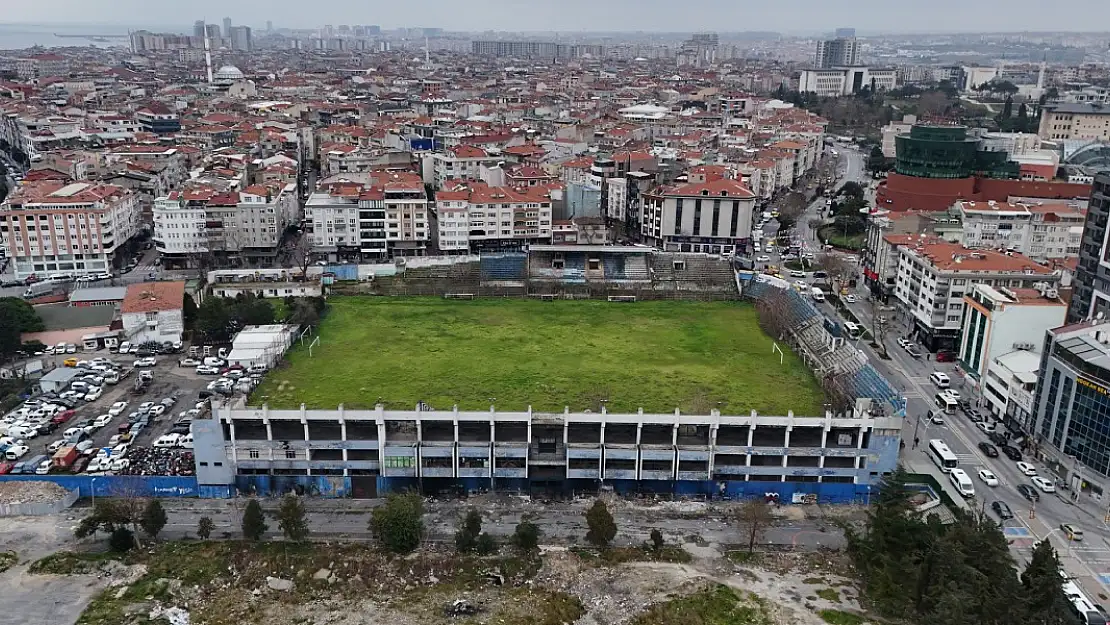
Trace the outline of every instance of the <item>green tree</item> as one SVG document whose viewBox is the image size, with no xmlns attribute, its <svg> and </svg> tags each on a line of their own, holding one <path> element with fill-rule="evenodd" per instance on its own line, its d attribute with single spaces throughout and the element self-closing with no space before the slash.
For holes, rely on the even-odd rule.
<svg viewBox="0 0 1110 625">
<path fill-rule="evenodd" d="M 310 533 L 308 525 L 306 509 L 300 497 L 293 493 L 289 493 L 283 497 L 277 513 L 278 526 L 288 540 L 295 542 L 304 542 Z"/>
<path fill-rule="evenodd" d="M 497 540 L 491 535 L 489 533 L 483 532 L 478 537 L 475 542 L 474 550 L 480 555 L 489 555 L 495 553 L 498 548 Z"/>
<path fill-rule="evenodd" d="M 418 493 L 394 494 L 388 495 L 385 502 L 374 509 L 371 516 L 369 527 L 372 534 L 387 550 L 397 553 L 409 553 L 419 546 L 424 534 L 423 511 L 424 513 L 423 501 Z"/>
<path fill-rule="evenodd" d="M 6 357 L 16 353 L 21 349 L 21 334 L 25 332 L 32 332 L 43 331 L 45 327 L 41 319 L 30 304 L 21 298 L 9 297 L 2 297 L 0 301 L 0 357 Z"/>
<path fill-rule="evenodd" d="M 461 552 L 467 552 L 475 550 L 480 533 L 481 535 L 482 521 L 481 514 L 476 510 L 471 507 L 467 512 L 455 535 L 455 542 L 457 550 Z"/>
<path fill-rule="evenodd" d="M 590 543 L 598 547 L 607 547 L 617 533 L 617 527 L 612 515 L 603 501 L 597 499 L 585 515 L 588 529 L 586 539 Z"/>
<path fill-rule="evenodd" d="M 158 499 L 152 499 L 146 504 L 141 517 L 139 523 L 144 532 L 152 538 L 157 538 L 158 535 L 168 522 L 168 517 L 163 507 Z"/>
<path fill-rule="evenodd" d="M 212 296 L 205 299 L 199 308 L 194 329 L 205 338 L 212 341 L 221 341 L 229 339 L 232 319 L 232 312 L 224 298 Z"/>
<path fill-rule="evenodd" d="M 1011 95 L 1007 95 L 1004 104 L 1003 109 L 1000 115 L 1000 121 L 1008 120 L 1012 117 L 1013 111 L 1013 98 Z"/>
<path fill-rule="evenodd" d="M 265 519 L 264 513 L 257 499 L 251 498 L 248 502 L 245 508 L 242 519 L 242 532 L 245 539 L 252 541 L 256 541 L 261 540 L 268 529 Z"/>
<path fill-rule="evenodd" d="M 262 298 L 250 298 L 242 303 L 237 310 L 237 314 L 238 318 L 243 325 L 268 325 L 274 323 L 274 311 L 272 306 L 269 302 Z"/>
<path fill-rule="evenodd" d="M 193 328 L 198 316 L 199 311 L 194 299 L 189 293 L 185 293 L 183 300 L 182 313 L 185 325 L 188 328 Z"/>
<path fill-rule="evenodd" d="M 514 546 L 521 551 L 528 552 L 537 549 L 541 532 L 538 526 L 532 522 L 527 520 L 522 520 L 515 528 L 511 541 Z"/>
<path fill-rule="evenodd" d="M 1058 555 L 1047 539 L 1039 542 L 1035 545 L 1028 565 L 1021 575 L 1021 582 L 1030 622 L 1040 625 L 1073 625 L 1079 622 L 1073 615 L 1062 587 L 1062 579 L 1059 573 L 1061 569 Z"/>
<path fill-rule="evenodd" d="M 202 540 L 208 540 L 212 532 L 215 528 L 215 524 L 211 518 L 207 516 L 203 516 L 198 520 L 197 533 L 198 537 Z"/>
<path fill-rule="evenodd" d="M 109 546 L 112 551 L 119 553 L 124 553 L 133 549 L 136 545 L 135 537 L 132 531 L 125 527 L 116 527 L 111 533 L 109 540 Z"/>
<path fill-rule="evenodd" d="M 84 538 L 92 535 L 98 531 L 103 531 L 110 534 L 118 528 L 127 526 L 133 522 L 127 507 L 118 500 L 107 498 L 98 498 L 90 514 L 81 519 L 74 531 L 76 538 Z"/>
<path fill-rule="evenodd" d="M 839 194 L 843 195 L 848 198 L 852 198 L 863 199 L 865 196 L 865 189 L 859 182 L 853 181 L 849 181 L 843 184 L 839 190 Z M 880 150 L 880 156 L 881 154 L 881 148 Z"/>
</svg>

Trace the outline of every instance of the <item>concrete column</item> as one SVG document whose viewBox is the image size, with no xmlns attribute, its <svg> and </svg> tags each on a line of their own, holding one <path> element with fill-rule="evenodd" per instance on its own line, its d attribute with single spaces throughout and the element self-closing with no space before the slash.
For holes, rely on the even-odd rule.
<svg viewBox="0 0 1110 625">
<path fill-rule="evenodd" d="M 782 465 L 784 468 L 788 466 L 788 456 L 785 452 L 789 449 L 790 445 L 790 436 L 794 425 L 787 425 L 784 442 L 784 453 L 782 459 Z"/>
</svg>

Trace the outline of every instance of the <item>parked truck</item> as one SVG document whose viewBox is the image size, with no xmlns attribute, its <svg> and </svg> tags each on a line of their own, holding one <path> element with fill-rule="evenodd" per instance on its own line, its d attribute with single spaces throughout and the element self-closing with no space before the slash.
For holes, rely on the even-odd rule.
<svg viewBox="0 0 1110 625">
<path fill-rule="evenodd" d="M 79 456 L 76 446 L 68 445 L 60 448 L 55 452 L 52 458 L 52 467 L 57 470 L 66 470 L 70 468 Z"/>
<path fill-rule="evenodd" d="M 42 282 L 38 282 L 28 285 L 27 288 L 23 294 L 23 299 L 31 299 L 52 293 L 59 286 L 56 284 L 49 281 L 44 281 Z"/>
</svg>

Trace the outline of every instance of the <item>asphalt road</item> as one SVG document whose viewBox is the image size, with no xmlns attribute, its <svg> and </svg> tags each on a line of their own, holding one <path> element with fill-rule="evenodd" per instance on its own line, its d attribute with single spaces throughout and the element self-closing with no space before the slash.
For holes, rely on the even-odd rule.
<svg viewBox="0 0 1110 625">
<path fill-rule="evenodd" d="M 585 500 L 569 502 L 525 501 L 514 497 L 502 498 L 497 502 L 488 496 L 476 501 L 431 501 L 426 504 L 425 525 L 432 541 L 451 541 L 465 510 L 471 505 L 483 512 L 484 530 L 501 538 L 509 537 L 525 514 L 541 528 L 544 544 L 578 544 L 587 531 L 584 516 Z M 732 545 L 745 542 L 740 527 L 721 510 L 696 504 L 698 510 L 685 513 L 632 503 L 622 503 L 612 508 L 619 530 L 617 544 L 639 544 L 649 538 L 652 529 L 659 528 L 670 541 L 681 542 L 690 537 L 720 545 Z M 163 500 L 170 520 L 162 535 L 176 539 L 187 534 L 194 536 L 199 519 L 204 515 L 212 518 L 216 526 L 213 536 L 234 536 L 240 533 L 242 508 L 246 499 L 218 500 L 169 500 Z M 360 540 L 370 538 L 367 528 L 371 512 L 382 500 L 315 501 L 308 515 L 309 527 L 317 537 Z M 820 519 L 793 519 L 781 518 L 765 532 L 760 542 L 769 545 L 814 548 L 824 547 L 839 548 L 844 546 L 843 533 L 833 522 Z M 262 501 L 264 510 L 270 513 L 276 510 L 280 500 L 273 498 Z M 276 522 L 269 513 L 269 534 L 275 537 L 281 536 Z"/>
<path fill-rule="evenodd" d="M 928 456 L 928 439 L 943 439 L 957 456 L 961 467 L 971 475 L 977 496 L 966 501 L 969 509 L 985 511 L 990 518 L 998 520 L 990 508 L 991 501 L 1002 501 L 1009 505 L 1016 517 L 1002 523 L 1016 559 L 1021 563 L 1028 560 L 1033 544 L 1046 536 L 1059 551 L 1064 568 L 1093 594 L 1110 595 L 1110 526 L 1105 522 L 1106 506 L 1082 494 L 1076 504 L 1070 501 L 1070 491 L 1053 494 L 1042 493 L 1039 503 L 1032 504 L 1016 491 L 1016 485 L 1031 483 L 1007 457 L 987 458 L 977 446 L 989 440 L 962 412 L 946 417 L 943 425 L 932 424 L 923 416 L 933 409 L 933 398 L 937 390 L 929 380 L 929 374 L 935 371 L 947 372 L 962 397 L 974 404 L 980 396 L 977 390 L 967 384 L 954 363 L 936 363 L 931 357 L 915 359 L 897 344 L 897 337 L 909 335 L 908 327 L 897 311 L 881 308 L 870 301 L 868 291 L 861 286 L 854 292 L 858 301 L 846 305 L 865 327 L 872 328 L 872 315 L 885 314 L 891 322 L 885 341 L 890 359 L 881 359 L 866 341 L 857 341 L 857 347 L 866 353 L 871 364 L 907 398 L 907 418 L 903 432 L 904 448 L 901 457 L 902 463 L 914 471 L 932 473 L 955 501 L 964 501 Z M 845 180 L 865 181 L 864 156 L 855 150 L 838 149 Z M 1066 523 L 1078 525 L 1086 534 L 1083 542 L 1067 541 L 1058 527 Z M 798 221 L 799 231 L 808 233 L 808 221 L 816 217 L 819 206 L 816 201 Z M 979 469 L 988 469 L 999 478 L 999 487 L 989 487 L 977 477 Z M 831 319 L 839 317 L 829 302 L 819 305 Z M 1038 464 L 1038 474 L 1052 478 L 1056 476 Z M 914 435 L 920 440 L 919 448 L 913 449 Z M 1030 457 L 1024 459 L 1037 465 Z"/>
</svg>

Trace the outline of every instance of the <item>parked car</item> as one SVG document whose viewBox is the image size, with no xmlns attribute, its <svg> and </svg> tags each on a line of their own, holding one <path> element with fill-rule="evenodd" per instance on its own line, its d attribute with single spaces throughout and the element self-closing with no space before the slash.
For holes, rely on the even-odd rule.
<svg viewBox="0 0 1110 625">
<path fill-rule="evenodd" d="M 143 357 L 135 360 L 133 366 L 137 368 L 155 367 L 157 364 L 157 359 L 153 357 Z"/>
<path fill-rule="evenodd" d="M 988 486 L 995 487 L 999 485 L 999 479 L 989 469 L 979 469 L 978 474 L 979 478 Z"/>
<path fill-rule="evenodd" d="M 1038 475 L 1035 466 L 1027 462 L 1020 461 L 1016 463 L 1016 465 L 1019 471 L 1024 475 L 1032 477 Z"/>
<path fill-rule="evenodd" d="M 1021 460 L 1022 458 L 1021 452 L 1017 449 L 1009 445 L 1001 446 L 1001 452 L 1005 455 L 1011 460 L 1016 462 Z"/>
<path fill-rule="evenodd" d="M 1056 491 L 1053 481 L 1047 478 L 1040 476 L 1035 476 L 1031 478 L 1031 482 L 1044 493 L 1052 493 Z"/>
<path fill-rule="evenodd" d="M 219 370 L 216 366 L 202 365 L 195 368 L 195 372 L 199 375 L 219 375 Z"/>
<path fill-rule="evenodd" d="M 123 413 L 126 409 L 128 405 L 126 401 L 119 401 L 112 404 L 107 413 L 112 416 L 116 416 Z"/>
<path fill-rule="evenodd" d="M 195 367 L 199 366 L 203 363 L 197 359 L 189 358 L 184 358 L 179 361 L 179 366 L 184 367 Z"/>
</svg>

